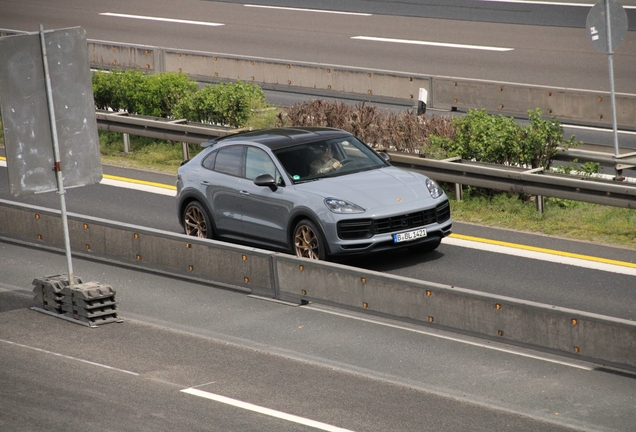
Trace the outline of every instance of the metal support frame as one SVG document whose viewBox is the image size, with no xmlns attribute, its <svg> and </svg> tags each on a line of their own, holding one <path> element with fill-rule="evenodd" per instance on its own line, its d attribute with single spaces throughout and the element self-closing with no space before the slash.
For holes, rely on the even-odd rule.
<svg viewBox="0 0 636 432">
<path fill-rule="evenodd" d="M 42 57 L 44 69 L 48 108 L 54 155 L 54 168 L 58 189 L 58 193 L 60 197 L 61 215 L 68 273 L 69 286 L 73 287 L 74 283 L 74 275 L 71 256 L 71 249 L 67 215 L 61 163 L 60 150 L 59 146 L 55 112 L 52 93 L 52 88 L 49 70 L 47 53 L 43 25 L 39 24 L 39 29 Z"/>
</svg>

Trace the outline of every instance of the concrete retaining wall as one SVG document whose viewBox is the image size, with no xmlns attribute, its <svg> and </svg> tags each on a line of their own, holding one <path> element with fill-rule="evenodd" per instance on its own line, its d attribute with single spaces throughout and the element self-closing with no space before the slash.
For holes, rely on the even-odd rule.
<svg viewBox="0 0 636 432">
<path fill-rule="evenodd" d="M 520 344 L 629 369 L 636 370 L 636 322 L 567 309 L 428 282 L 359 269 L 337 264 L 300 259 L 293 256 L 265 251 L 73 214 L 68 214 L 71 248 L 74 254 L 207 281 L 218 286 L 229 286 L 259 295 L 297 303 L 315 302 L 375 314 L 516 344 Z M 62 226 L 58 211 L 0 200 L 0 237 L 33 243 L 40 246 L 63 248 Z"/>
<path fill-rule="evenodd" d="M 363 95 L 371 100 L 381 100 L 387 98 L 416 106 L 420 87 L 428 90 L 428 108 L 467 110 L 471 108 L 484 109 L 490 112 L 527 117 L 527 110 L 540 108 L 545 116 L 556 116 L 558 120 L 589 125 L 612 126 L 610 94 L 605 92 L 540 86 L 409 73 L 304 62 L 287 62 L 282 60 L 182 50 L 136 45 L 129 45 L 103 41 L 89 41 L 89 59 L 91 67 L 108 69 L 119 68 L 138 68 L 152 72 L 182 72 L 201 81 L 243 80 L 271 88 L 296 91 L 311 91 L 324 97 L 334 97 L 352 95 L 359 97 Z M 636 130 L 636 95 L 617 93 L 616 98 L 617 123 L 620 128 Z"/>
</svg>

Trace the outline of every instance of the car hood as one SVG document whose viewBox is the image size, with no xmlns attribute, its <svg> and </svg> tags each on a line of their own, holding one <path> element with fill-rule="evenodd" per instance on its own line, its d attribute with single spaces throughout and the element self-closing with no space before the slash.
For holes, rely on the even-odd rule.
<svg viewBox="0 0 636 432">
<path fill-rule="evenodd" d="M 417 173 L 413 173 L 392 167 L 387 167 L 379 169 L 330 178 L 326 178 L 311 182 L 299 184 L 295 186 L 298 191 L 315 194 L 323 198 L 329 197 L 346 200 L 354 203 L 368 211 L 379 209 L 385 209 L 392 206 L 401 206 L 406 209 L 415 202 L 420 207 L 426 200 L 432 204 L 436 200 L 432 198 L 425 183 L 426 177 Z"/>
</svg>

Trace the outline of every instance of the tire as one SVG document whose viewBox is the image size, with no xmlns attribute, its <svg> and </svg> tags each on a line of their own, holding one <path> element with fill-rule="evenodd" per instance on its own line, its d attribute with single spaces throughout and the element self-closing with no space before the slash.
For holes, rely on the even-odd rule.
<svg viewBox="0 0 636 432">
<path fill-rule="evenodd" d="M 207 238 L 211 239 L 214 238 L 214 233 L 210 218 L 203 205 L 196 201 L 193 201 L 188 204 L 184 210 L 183 215 L 184 228 L 187 235 L 203 238 Z"/>
<path fill-rule="evenodd" d="M 325 260 L 327 256 L 325 242 L 319 230 L 314 223 L 307 219 L 303 219 L 295 227 L 293 235 L 293 251 L 297 257 L 301 257 L 319 260 Z"/>
<path fill-rule="evenodd" d="M 408 248 L 411 252 L 418 253 L 426 253 L 434 251 L 441 243 L 442 238 L 438 238 L 438 239 L 431 241 L 426 242 L 421 244 L 410 246 Z"/>
</svg>

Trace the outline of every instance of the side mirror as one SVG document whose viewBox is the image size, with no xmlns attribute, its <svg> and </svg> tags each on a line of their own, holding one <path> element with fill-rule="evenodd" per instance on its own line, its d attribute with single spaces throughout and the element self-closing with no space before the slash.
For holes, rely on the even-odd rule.
<svg viewBox="0 0 636 432">
<path fill-rule="evenodd" d="M 254 179 L 254 184 L 258 186 L 264 186 L 269 187 L 272 191 L 276 191 L 278 188 L 275 179 L 269 174 L 262 174 Z"/>
<path fill-rule="evenodd" d="M 390 158 L 389 154 L 383 151 L 381 152 L 379 152 L 379 156 L 386 162 L 389 163 L 391 162 L 391 158 Z"/>
</svg>

